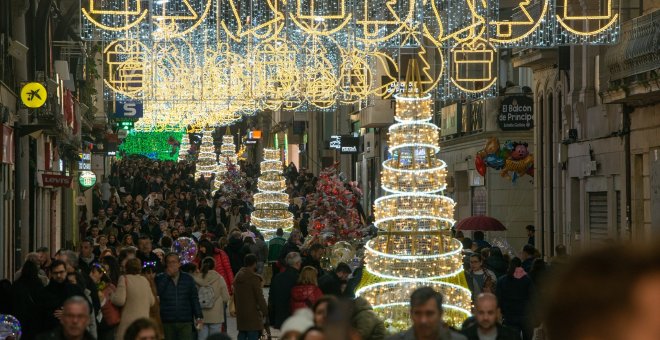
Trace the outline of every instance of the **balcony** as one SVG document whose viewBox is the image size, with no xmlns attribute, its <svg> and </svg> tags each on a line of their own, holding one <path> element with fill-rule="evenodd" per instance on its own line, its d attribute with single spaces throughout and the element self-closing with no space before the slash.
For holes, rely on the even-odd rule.
<svg viewBox="0 0 660 340">
<path fill-rule="evenodd" d="M 609 49 L 605 57 L 605 63 L 610 75 L 606 90 L 601 94 L 606 103 L 626 104 L 632 106 L 642 106 L 660 102 L 660 51 L 658 47 L 660 43 L 660 9 L 625 22 L 622 26 L 621 43 Z"/>
</svg>

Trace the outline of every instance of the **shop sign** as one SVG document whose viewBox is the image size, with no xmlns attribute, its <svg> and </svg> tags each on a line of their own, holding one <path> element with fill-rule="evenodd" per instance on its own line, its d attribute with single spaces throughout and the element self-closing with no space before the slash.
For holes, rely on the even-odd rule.
<svg viewBox="0 0 660 340">
<path fill-rule="evenodd" d="M 528 130 L 533 128 L 533 98 L 525 96 L 510 96 L 503 99 L 501 105 L 498 117 L 498 123 L 501 129 L 505 131 Z"/>
<path fill-rule="evenodd" d="M 350 135 L 334 135 L 330 137 L 329 148 L 332 149 L 339 150 L 341 154 L 357 154 L 359 151 L 359 137 L 355 137 Z"/>
<path fill-rule="evenodd" d="M 143 105 L 141 101 L 116 101 L 116 109 L 115 118 L 143 118 Z"/>
<path fill-rule="evenodd" d="M 79 176 L 79 183 L 82 188 L 86 190 L 92 187 L 96 184 L 97 179 L 95 173 L 91 171 L 82 171 Z"/>
<path fill-rule="evenodd" d="M 70 187 L 72 182 L 72 177 L 70 176 L 59 175 L 53 174 L 42 174 L 42 178 L 43 186 L 56 187 Z"/>
<path fill-rule="evenodd" d="M 47 93 L 46 89 L 42 83 L 36 82 L 31 82 L 24 85 L 23 86 L 20 94 L 22 103 L 28 108 L 38 108 L 42 107 L 45 103 L 47 99 Z"/>
</svg>

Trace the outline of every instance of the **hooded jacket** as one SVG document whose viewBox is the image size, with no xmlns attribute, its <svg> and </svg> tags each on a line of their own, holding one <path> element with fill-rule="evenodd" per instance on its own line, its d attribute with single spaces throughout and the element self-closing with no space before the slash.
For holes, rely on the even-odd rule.
<svg viewBox="0 0 660 340">
<path fill-rule="evenodd" d="M 267 315 L 268 308 L 264 297 L 261 282 L 261 277 L 248 268 L 242 268 L 237 274 L 234 281 L 234 301 L 236 309 L 237 329 L 240 331 L 261 331 L 264 327 L 264 320 Z"/>
<path fill-rule="evenodd" d="M 354 300 L 353 313 L 351 320 L 352 325 L 360 335 L 362 340 L 381 340 L 385 338 L 386 331 L 384 323 L 373 310 L 368 301 L 363 298 L 359 297 Z"/>
<path fill-rule="evenodd" d="M 214 270 L 210 270 L 204 278 L 203 273 L 195 273 L 193 277 L 197 286 L 198 290 L 202 287 L 208 286 L 212 288 L 213 290 L 215 301 L 212 308 L 206 309 L 202 309 L 205 324 L 215 324 L 225 322 L 224 307 L 224 303 L 229 302 L 229 292 L 224 278 Z"/>
</svg>

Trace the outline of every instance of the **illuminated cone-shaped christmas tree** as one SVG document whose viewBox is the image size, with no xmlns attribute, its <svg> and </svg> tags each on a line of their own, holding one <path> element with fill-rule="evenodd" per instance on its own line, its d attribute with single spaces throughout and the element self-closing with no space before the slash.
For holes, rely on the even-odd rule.
<svg viewBox="0 0 660 340">
<path fill-rule="evenodd" d="M 396 123 L 389 128 L 389 151 L 392 157 L 384 162 L 381 176 L 382 188 L 387 194 L 374 202 L 375 222 L 380 231 L 377 237 L 367 243 L 365 253 L 366 271 L 357 294 L 367 299 L 390 327 L 397 329 L 408 328 L 410 322 L 409 299 L 412 292 L 419 287 L 430 286 L 443 294 L 444 320 L 452 326 L 459 326 L 470 314 L 471 295 L 463 275 L 462 244 L 450 236 L 450 229 L 453 225 L 454 201 L 442 194 L 446 186 L 446 164 L 437 157 L 439 150 L 439 128 L 430 122 L 433 116 L 431 95 L 422 95 L 418 68 L 413 59 L 408 68 L 406 91 L 396 96 Z"/>
<path fill-rule="evenodd" d="M 179 162 L 187 160 L 188 158 L 190 146 L 188 133 L 184 131 L 183 136 L 179 147 L 179 151 L 178 160 Z"/>
<path fill-rule="evenodd" d="M 198 159 L 196 165 L 196 171 L 195 178 L 197 179 L 203 176 L 207 179 L 212 176 L 217 174 L 217 166 L 215 149 L 212 134 L 213 130 L 212 128 L 208 128 L 203 130 L 202 139 Z"/>
<path fill-rule="evenodd" d="M 261 175 L 258 181 L 257 187 L 259 192 L 254 195 L 254 204 L 255 210 L 251 215 L 251 221 L 264 235 L 267 240 L 275 236 L 276 229 L 281 228 L 286 232 L 290 231 L 293 225 L 293 214 L 288 211 L 289 201 L 289 195 L 285 193 L 286 187 L 286 181 L 283 175 L 283 168 L 279 150 L 264 148 L 264 159 L 261 163 Z"/>
<path fill-rule="evenodd" d="M 221 151 L 217 168 L 217 174 L 223 174 L 227 171 L 230 164 L 235 166 L 235 170 L 240 172 L 240 167 L 237 163 L 238 161 L 238 157 L 236 153 L 236 146 L 234 143 L 234 137 L 231 132 L 228 126 L 226 132 L 223 136 L 221 147 Z M 218 178 L 214 183 L 215 190 L 218 190 L 222 184 L 222 181 Z"/>
</svg>

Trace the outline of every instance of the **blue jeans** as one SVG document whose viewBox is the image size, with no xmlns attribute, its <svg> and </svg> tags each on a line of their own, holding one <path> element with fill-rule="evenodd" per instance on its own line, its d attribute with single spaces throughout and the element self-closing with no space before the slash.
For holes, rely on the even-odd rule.
<svg viewBox="0 0 660 340">
<path fill-rule="evenodd" d="M 261 334 L 261 332 L 259 331 L 239 331 L 238 337 L 237 340 L 258 340 Z"/>
<path fill-rule="evenodd" d="M 212 324 L 208 323 L 204 323 L 201 329 L 198 333 L 198 340 L 206 340 L 206 339 L 209 335 L 214 334 L 221 333 L 221 329 L 222 323 L 216 323 Z"/>
</svg>

